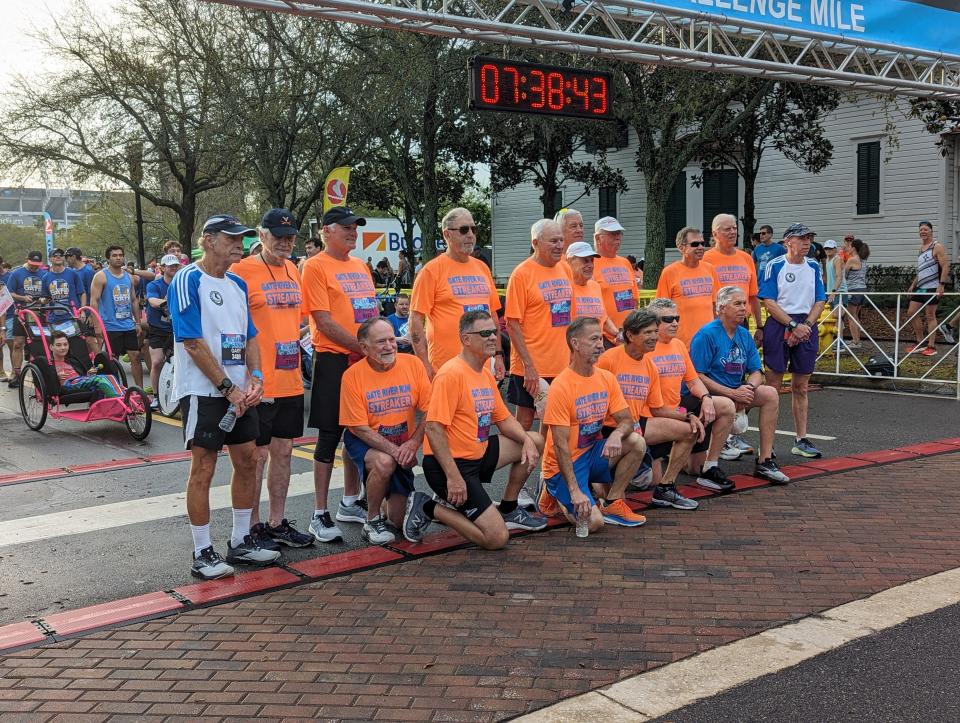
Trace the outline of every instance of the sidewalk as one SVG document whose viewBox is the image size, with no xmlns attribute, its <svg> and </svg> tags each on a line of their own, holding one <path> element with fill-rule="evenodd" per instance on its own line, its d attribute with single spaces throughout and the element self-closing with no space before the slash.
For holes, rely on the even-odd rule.
<svg viewBox="0 0 960 723">
<path fill-rule="evenodd" d="M 289 719 L 492 721 L 519 715 L 727 642 L 957 565 L 960 462 L 960 439 L 950 441 L 958 451 L 885 464 L 896 454 L 873 454 L 875 466 L 807 478 L 783 488 L 764 487 L 704 500 L 698 512 L 653 511 L 644 529 L 607 528 L 603 533 L 580 541 L 567 526 L 513 539 L 505 553 L 484 553 L 468 548 L 146 622 L 134 624 L 0 657 L 0 714 L 7 720 L 114 720 L 172 716 L 209 720 L 257 715 L 259 721 Z M 905 499 L 910 488 L 923 490 L 923 507 Z M 814 463 L 842 469 L 842 461 Z"/>
</svg>

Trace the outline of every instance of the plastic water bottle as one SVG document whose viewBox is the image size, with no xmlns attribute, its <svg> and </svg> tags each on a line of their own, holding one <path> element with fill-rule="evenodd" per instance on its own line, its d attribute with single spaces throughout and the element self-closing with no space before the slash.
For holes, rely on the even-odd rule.
<svg viewBox="0 0 960 723">
<path fill-rule="evenodd" d="M 586 538 L 589 534 L 589 528 L 588 524 L 589 518 L 589 513 L 586 515 L 578 515 L 576 521 L 576 537 L 581 538 Z"/>
<path fill-rule="evenodd" d="M 219 423 L 219 428 L 225 432 L 231 432 L 234 428 L 237 418 L 235 405 L 231 403 L 228 408 L 226 413 Z"/>
</svg>

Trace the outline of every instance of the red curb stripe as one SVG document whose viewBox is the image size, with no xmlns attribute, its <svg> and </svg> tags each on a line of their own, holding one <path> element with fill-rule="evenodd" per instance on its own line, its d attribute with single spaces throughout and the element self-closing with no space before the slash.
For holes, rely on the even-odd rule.
<svg viewBox="0 0 960 723">
<path fill-rule="evenodd" d="M 823 470 L 816 469 L 811 466 L 805 465 L 789 465 L 780 468 L 783 473 L 789 477 L 791 481 L 803 479 L 823 474 Z"/>
<path fill-rule="evenodd" d="M 769 486 L 770 482 L 761 478 L 746 474 L 737 474 L 730 478 L 736 484 L 736 489 L 734 493 L 745 490 L 761 487 Z"/>
<path fill-rule="evenodd" d="M 265 592 L 298 582 L 300 578 L 281 568 L 272 567 L 254 572 L 243 573 L 215 580 L 174 588 L 174 592 L 189 600 L 192 604 L 201 605 L 234 597 L 243 596 L 259 592 Z"/>
<path fill-rule="evenodd" d="M 845 457 L 837 457 L 839 458 L 821 459 L 816 461 L 816 467 L 827 472 L 835 472 L 844 471 L 857 468 L 871 466 L 872 462 L 864 459 Z"/>
<path fill-rule="evenodd" d="M 150 462 L 145 458 L 130 458 L 132 459 L 116 460 L 73 466 L 67 468 L 68 472 L 75 474 L 94 471 L 139 467 Z"/>
<path fill-rule="evenodd" d="M 0 485 L 12 484 L 43 479 L 58 476 L 62 476 L 69 469 L 64 467 L 46 469 L 26 472 L 10 474 L 0 476 Z"/>
<path fill-rule="evenodd" d="M 957 448 L 953 445 L 935 442 L 924 443 L 901 447 L 900 450 L 911 452 L 918 455 L 932 455 L 947 452 L 955 452 Z"/>
<path fill-rule="evenodd" d="M 894 450 L 881 450 L 851 455 L 854 459 L 862 459 L 877 463 L 885 463 L 918 458 L 918 455 L 911 452 L 893 449 Z"/>
<path fill-rule="evenodd" d="M 411 543 L 405 539 L 391 544 L 390 548 L 415 557 L 434 553 L 472 544 L 455 532 L 450 531 L 428 536 L 424 541 L 417 543 Z"/>
<path fill-rule="evenodd" d="M 404 559 L 404 555 L 383 547 L 376 546 L 293 563 L 287 566 L 311 578 L 323 578 L 344 573 L 352 573 Z"/>
<path fill-rule="evenodd" d="M 53 614 L 44 618 L 43 622 L 58 635 L 67 635 L 149 616 L 183 607 L 182 603 L 163 592 L 156 592 L 84 608 Z"/>
<path fill-rule="evenodd" d="M 46 637 L 36 626 L 29 622 L 20 622 L 0 627 L 0 651 L 5 651 L 9 649 L 25 645 L 41 642 Z"/>
</svg>

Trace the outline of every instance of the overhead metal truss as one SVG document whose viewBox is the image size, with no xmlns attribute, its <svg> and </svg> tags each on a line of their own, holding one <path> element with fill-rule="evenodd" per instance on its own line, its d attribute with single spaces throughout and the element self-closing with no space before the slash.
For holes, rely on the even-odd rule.
<svg viewBox="0 0 960 723">
<path fill-rule="evenodd" d="M 948 55 L 851 38 L 736 19 L 716 14 L 670 8 L 636 0 L 473 0 L 209 0 L 218 3 L 260 10 L 282 12 L 321 19 L 526 48 L 533 48 L 640 63 L 663 64 L 835 86 L 842 89 L 960 100 L 960 55 Z"/>
</svg>

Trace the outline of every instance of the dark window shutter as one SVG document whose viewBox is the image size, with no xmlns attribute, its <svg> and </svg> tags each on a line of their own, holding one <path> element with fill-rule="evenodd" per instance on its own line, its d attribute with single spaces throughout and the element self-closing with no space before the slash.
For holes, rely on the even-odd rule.
<svg viewBox="0 0 960 723">
<path fill-rule="evenodd" d="M 738 172 L 734 169 L 721 169 L 704 171 L 703 184 L 703 231 L 705 240 L 709 243 L 711 235 L 711 227 L 713 218 L 720 213 L 728 213 L 737 217 L 739 206 Z"/>
<path fill-rule="evenodd" d="M 617 191 L 615 187 L 611 186 L 603 186 L 598 189 L 599 205 L 599 217 L 602 218 L 608 216 L 617 217 Z"/>
<path fill-rule="evenodd" d="M 668 198 L 665 217 L 665 248 L 676 248 L 676 235 L 680 229 L 687 225 L 687 210 L 686 206 L 687 176 L 685 172 L 681 172 L 676 178 Z"/>
<path fill-rule="evenodd" d="M 880 208 L 880 141 L 857 144 L 857 215 L 879 214 Z"/>
</svg>

